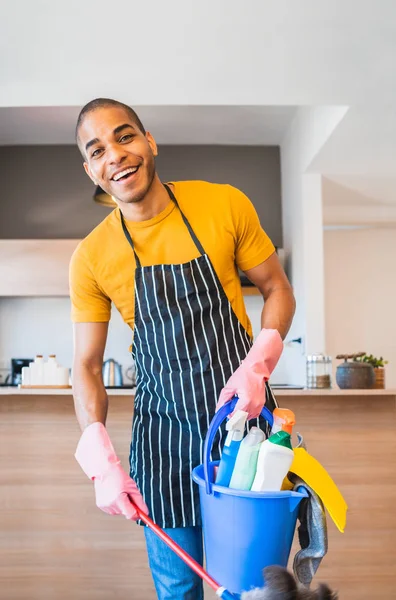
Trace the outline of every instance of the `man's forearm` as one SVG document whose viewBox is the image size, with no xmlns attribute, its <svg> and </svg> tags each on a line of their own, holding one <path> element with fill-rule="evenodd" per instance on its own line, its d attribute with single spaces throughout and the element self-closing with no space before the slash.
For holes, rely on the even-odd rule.
<svg viewBox="0 0 396 600">
<path fill-rule="evenodd" d="M 92 367 L 87 365 L 75 364 L 73 371 L 73 391 L 75 411 L 80 426 L 83 431 L 89 425 L 95 422 L 100 422 L 105 424 L 107 415 L 108 405 L 108 398 L 106 390 L 103 383 L 101 369 Z"/>
<path fill-rule="evenodd" d="M 283 339 L 285 338 L 290 328 L 293 318 L 295 310 L 295 301 L 293 293 L 290 288 L 280 288 L 272 290 L 265 301 L 261 317 L 261 327 L 268 329 L 277 329 Z"/>
</svg>

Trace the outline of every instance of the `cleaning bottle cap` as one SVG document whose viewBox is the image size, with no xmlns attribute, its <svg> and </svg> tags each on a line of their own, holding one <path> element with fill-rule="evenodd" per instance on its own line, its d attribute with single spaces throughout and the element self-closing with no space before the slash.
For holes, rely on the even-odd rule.
<svg viewBox="0 0 396 600">
<path fill-rule="evenodd" d="M 291 443 L 291 438 L 290 434 L 284 431 L 280 431 L 276 433 L 271 435 L 268 439 L 268 441 L 276 445 L 282 446 L 287 448 L 291 450 L 293 450 Z"/>
<path fill-rule="evenodd" d="M 227 422 L 226 425 L 226 429 L 229 433 L 227 437 L 226 443 L 228 446 L 232 439 L 234 441 L 239 441 L 243 439 L 243 437 L 246 421 L 249 413 L 238 409 Z"/>
<path fill-rule="evenodd" d="M 226 429 L 227 431 L 244 429 L 248 414 L 247 412 L 241 410 L 237 410 L 228 420 L 226 424 Z"/>
<path fill-rule="evenodd" d="M 273 412 L 274 421 L 272 428 L 272 434 L 276 433 L 280 431 L 284 431 L 291 434 L 296 421 L 294 413 L 291 410 L 282 408 L 275 408 Z"/>
<path fill-rule="evenodd" d="M 242 442 L 244 446 L 247 446 L 252 447 L 257 445 L 264 441 L 265 437 L 264 432 L 259 428 L 255 426 L 254 426 L 252 427 L 251 427 L 249 432 Z"/>
</svg>

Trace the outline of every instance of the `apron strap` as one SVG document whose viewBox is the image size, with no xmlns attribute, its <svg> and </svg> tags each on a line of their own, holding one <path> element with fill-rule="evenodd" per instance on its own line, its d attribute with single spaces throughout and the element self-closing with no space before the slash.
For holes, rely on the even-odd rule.
<svg viewBox="0 0 396 600">
<path fill-rule="evenodd" d="M 127 228 L 125 224 L 124 218 L 122 213 L 120 210 L 121 221 L 124 233 L 133 251 L 135 257 L 136 265 L 137 268 L 140 268 L 141 266 L 140 260 L 135 250 L 134 246 L 133 241 Z"/>
<path fill-rule="evenodd" d="M 179 210 L 183 220 L 197 249 L 200 253 L 202 255 L 206 254 L 204 249 L 192 228 L 189 222 L 184 214 L 180 208 L 178 203 L 172 191 L 165 183 L 164 186 L 167 190 L 170 198 L 172 199 L 176 206 Z"/>
<path fill-rule="evenodd" d="M 184 214 L 181 210 L 177 201 L 172 191 L 168 186 L 169 185 L 164 184 L 170 198 L 175 204 L 179 211 L 185 224 L 196 247 L 202 256 L 206 253 L 204 249 L 192 228 L 189 222 Z M 135 250 L 134 244 L 130 234 L 126 226 L 122 212 L 120 211 L 121 221 L 124 233 L 133 251 L 135 257 L 136 265 L 139 269 L 141 266 L 140 260 Z"/>
</svg>

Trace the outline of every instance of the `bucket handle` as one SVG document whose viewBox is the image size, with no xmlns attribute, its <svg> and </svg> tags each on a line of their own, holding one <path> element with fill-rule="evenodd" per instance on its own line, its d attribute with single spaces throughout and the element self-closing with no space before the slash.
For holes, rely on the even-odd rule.
<svg viewBox="0 0 396 600">
<path fill-rule="evenodd" d="M 210 454 L 211 454 L 213 442 L 218 429 L 224 420 L 234 409 L 238 400 L 238 396 L 234 396 L 231 400 L 224 404 L 214 416 L 211 422 L 205 439 L 203 455 L 203 461 L 206 490 L 207 494 L 212 494 L 212 484 L 210 480 L 209 473 Z M 264 406 L 261 412 L 261 416 L 266 419 L 266 420 L 272 428 L 273 422 L 273 416 L 270 410 Z"/>
</svg>

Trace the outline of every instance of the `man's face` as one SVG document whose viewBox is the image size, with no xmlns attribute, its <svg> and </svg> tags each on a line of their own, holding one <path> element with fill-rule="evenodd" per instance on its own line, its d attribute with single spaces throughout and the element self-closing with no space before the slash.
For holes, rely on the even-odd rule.
<svg viewBox="0 0 396 600">
<path fill-rule="evenodd" d="M 138 202 L 144 199 L 153 181 L 155 173 L 155 157 L 157 153 L 157 148 L 154 140 L 148 132 L 144 135 L 124 109 L 116 107 L 103 107 L 92 111 L 86 115 L 80 127 L 78 134 L 80 148 L 85 156 L 84 168 L 91 179 L 106 192 L 121 202 L 127 203 Z"/>
</svg>

